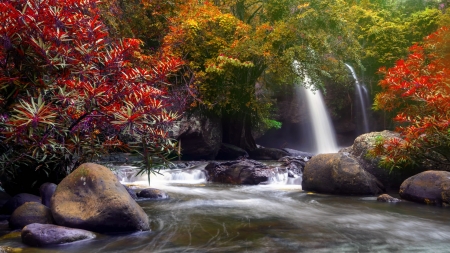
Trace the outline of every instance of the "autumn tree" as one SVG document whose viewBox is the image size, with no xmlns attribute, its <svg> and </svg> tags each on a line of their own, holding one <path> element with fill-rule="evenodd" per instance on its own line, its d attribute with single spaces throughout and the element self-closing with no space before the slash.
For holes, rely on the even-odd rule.
<svg viewBox="0 0 450 253">
<path fill-rule="evenodd" d="M 401 168 L 410 165 L 432 165 L 438 168 L 450 165 L 450 113 L 448 109 L 450 105 L 450 34 L 448 28 L 443 27 L 436 32 L 426 37 L 422 44 L 417 44 L 411 47 L 409 56 L 405 59 L 398 60 L 395 66 L 391 68 L 381 68 L 380 72 L 385 76 L 380 83 L 383 91 L 376 96 L 375 103 L 375 109 L 397 112 L 394 120 L 398 125 L 396 131 L 400 132 L 402 138 L 397 138 L 386 140 L 379 140 L 376 147 L 372 152 L 373 155 L 382 155 L 382 164 L 392 169 L 396 167 Z"/>
<path fill-rule="evenodd" d="M 168 138 L 167 128 L 177 117 L 178 111 L 168 93 L 171 78 L 177 71 L 182 63 L 179 59 L 165 56 L 156 57 L 143 54 L 140 48 L 142 41 L 135 39 L 115 39 L 110 36 L 99 15 L 98 0 L 20 0 L 14 1 L 0 0 L 0 101 L 0 179 L 3 187 L 9 192 L 30 191 L 33 183 L 35 188 L 45 180 L 57 182 L 79 164 L 110 148 L 128 148 L 135 144 L 144 156 L 145 164 L 163 162 L 166 155 L 173 149 L 175 144 Z"/>
</svg>

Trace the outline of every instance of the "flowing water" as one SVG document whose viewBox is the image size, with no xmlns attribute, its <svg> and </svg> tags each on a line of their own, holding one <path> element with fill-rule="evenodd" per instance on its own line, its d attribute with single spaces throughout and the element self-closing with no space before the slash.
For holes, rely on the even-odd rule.
<svg viewBox="0 0 450 253">
<path fill-rule="evenodd" d="M 156 252 L 310 252 L 450 252 L 450 209 L 423 205 L 406 202 L 393 204 L 377 202 L 374 197 L 336 196 L 304 192 L 299 185 L 286 185 L 282 176 L 271 184 L 252 186 L 238 186 L 207 183 L 201 166 L 188 170 L 174 170 L 152 178 L 152 186 L 168 192 L 172 198 L 166 201 L 143 201 L 139 203 L 150 217 L 151 231 L 119 235 L 101 235 L 97 239 L 41 249 L 27 247 L 22 244 L 18 236 L 0 240 L 0 245 L 22 248 L 22 252 Z M 136 178 L 126 172 L 121 174 L 124 183 L 148 187 L 146 179 Z"/>
<path fill-rule="evenodd" d="M 355 82 L 356 94 L 355 94 L 359 101 L 358 110 L 359 108 L 359 113 L 362 117 L 362 120 L 360 116 L 357 121 L 358 123 L 362 123 L 361 129 L 359 130 L 359 134 L 367 133 L 370 132 L 369 121 L 367 113 L 369 102 L 369 98 L 367 88 L 359 82 L 358 78 L 354 70 L 350 65 L 346 64 L 345 63 L 346 66 L 350 71 Z"/>
</svg>

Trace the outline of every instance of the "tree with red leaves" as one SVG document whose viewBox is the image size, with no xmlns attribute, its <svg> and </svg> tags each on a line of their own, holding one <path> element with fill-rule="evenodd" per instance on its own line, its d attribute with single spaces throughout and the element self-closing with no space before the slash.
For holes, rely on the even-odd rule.
<svg viewBox="0 0 450 253">
<path fill-rule="evenodd" d="M 141 40 L 111 38 L 104 24 L 99 18 L 98 0 L 0 0 L 0 88 L 0 178 L 3 187 L 12 193 L 15 186 L 25 189 L 40 179 L 58 181 L 79 164 L 110 148 L 126 147 L 123 138 L 139 146 L 147 164 L 165 161 L 165 156 L 174 149 L 174 143 L 168 137 L 167 129 L 180 113 L 168 93 L 171 78 L 184 62 L 172 57 L 144 55 L 140 50 Z M 28 183 L 12 186 L 13 179 L 19 177 L 29 178 Z"/>
<path fill-rule="evenodd" d="M 388 69 L 384 68 L 379 70 L 385 77 L 379 83 L 383 91 L 376 95 L 374 108 L 389 111 L 396 111 L 394 121 L 398 123 L 397 131 L 401 133 L 402 139 L 379 140 L 376 147 L 372 151 L 372 155 L 382 155 L 382 163 L 391 168 L 412 165 L 430 165 L 440 167 L 444 165 L 450 165 L 450 44 L 450 34 L 448 28 L 443 27 L 436 32 L 426 37 L 422 45 L 415 45 L 410 48 L 410 53 L 407 59 L 398 61 L 394 67 Z"/>
</svg>

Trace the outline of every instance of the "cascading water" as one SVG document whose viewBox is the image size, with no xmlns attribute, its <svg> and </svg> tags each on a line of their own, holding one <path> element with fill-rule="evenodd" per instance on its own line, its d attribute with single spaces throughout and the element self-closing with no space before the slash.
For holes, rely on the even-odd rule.
<svg viewBox="0 0 450 253">
<path fill-rule="evenodd" d="M 362 125 L 359 130 L 360 134 L 370 132 L 369 121 L 367 113 L 367 110 L 369 102 L 369 98 L 367 90 L 365 86 L 361 84 L 360 83 L 354 70 L 349 64 L 345 64 L 346 66 L 350 71 L 355 81 L 356 95 L 359 99 L 359 103 L 360 113 L 362 117 L 362 122 L 358 119 L 358 123 L 362 123 Z"/>
</svg>

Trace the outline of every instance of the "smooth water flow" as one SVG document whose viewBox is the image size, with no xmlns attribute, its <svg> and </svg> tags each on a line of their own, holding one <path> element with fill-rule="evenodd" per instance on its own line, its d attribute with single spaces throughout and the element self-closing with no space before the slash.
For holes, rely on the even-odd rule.
<svg viewBox="0 0 450 253">
<path fill-rule="evenodd" d="M 303 88 L 301 91 L 302 96 L 307 103 L 308 113 L 308 121 L 311 126 L 310 128 L 312 132 L 312 136 L 314 140 L 312 144 L 315 148 L 314 153 L 333 153 L 338 151 L 336 136 L 321 93 L 319 90 L 313 92 L 313 91 L 309 89 Z M 309 78 L 305 76 L 305 82 L 309 82 Z"/>
<path fill-rule="evenodd" d="M 345 64 L 346 66 L 350 71 L 355 81 L 356 95 L 359 99 L 360 105 L 359 107 L 362 118 L 362 130 L 360 130 L 361 134 L 370 132 L 369 121 L 367 113 L 368 106 L 369 102 L 369 98 L 367 90 L 365 86 L 360 84 L 356 74 L 354 70 L 349 64 Z M 361 122 L 361 120 L 358 120 L 358 123 Z"/>
</svg>

